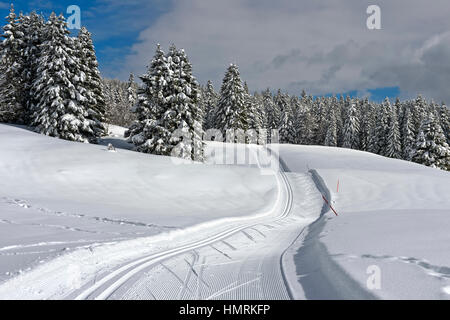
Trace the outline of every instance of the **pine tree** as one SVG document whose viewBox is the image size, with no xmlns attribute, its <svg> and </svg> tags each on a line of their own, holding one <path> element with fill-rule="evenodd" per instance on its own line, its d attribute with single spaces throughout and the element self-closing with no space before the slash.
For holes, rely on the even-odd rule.
<svg viewBox="0 0 450 320">
<path fill-rule="evenodd" d="M 142 152 L 163 155 L 172 155 L 183 158 L 199 161 L 203 161 L 203 152 L 204 146 L 202 140 L 203 133 L 202 126 L 202 112 L 199 106 L 200 92 L 199 86 L 192 74 L 192 67 L 184 51 L 176 49 L 173 44 L 166 56 L 158 44 L 155 55 L 146 74 L 140 77 L 144 84 L 138 93 L 138 100 L 136 106 L 137 119 L 126 134 L 131 142 L 135 144 L 135 150 Z"/>
<path fill-rule="evenodd" d="M 443 130 L 447 140 L 447 143 L 450 144 L 450 109 L 443 103 L 439 106 L 437 111 L 439 115 L 440 124 Z"/>
<path fill-rule="evenodd" d="M 410 161 L 415 151 L 415 130 L 413 126 L 412 114 L 409 106 L 406 106 L 403 115 L 402 130 L 401 134 L 402 138 L 402 159 Z"/>
<path fill-rule="evenodd" d="M 361 150 L 365 151 L 369 151 L 371 142 L 371 136 L 373 129 L 375 125 L 375 109 L 372 103 L 369 102 L 367 97 L 362 104 L 361 108 L 362 108 L 361 116 L 360 129 L 360 144 Z"/>
<path fill-rule="evenodd" d="M 429 113 L 422 122 L 416 142 L 416 150 L 412 158 L 413 161 L 422 164 L 429 166 L 446 170 L 450 170 L 450 148 L 446 141 L 443 131 L 437 120 L 437 116 L 433 113 Z"/>
<path fill-rule="evenodd" d="M 304 103 L 304 99 L 302 99 L 302 107 L 299 113 L 298 120 L 297 140 L 299 144 L 307 145 L 311 144 L 311 140 L 310 140 L 312 135 L 311 126 L 312 123 L 311 118 L 310 111 L 309 107 L 305 104 Z"/>
<path fill-rule="evenodd" d="M 389 127 L 387 141 L 387 145 L 386 154 L 387 157 L 400 159 L 402 155 L 400 135 L 399 126 L 397 115 L 396 107 L 392 106 L 389 111 Z"/>
<path fill-rule="evenodd" d="M 19 23 L 12 4 L 10 12 L 6 18 L 8 23 L 3 27 L 4 33 L 2 36 L 4 39 L 1 45 L 0 76 L 0 122 L 5 122 L 24 123 L 25 113 L 23 97 L 23 91 L 24 82 L 22 78 L 22 74 L 24 66 L 22 52 L 24 48 L 24 35 L 22 26 Z"/>
<path fill-rule="evenodd" d="M 421 125 L 423 120 L 426 116 L 428 106 L 426 102 L 423 98 L 422 95 L 419 94 L 413 103 L 413 109 L 412 107 L 413 115 L 413 124 L 415 128 L 419 128 Z"/>
<path fill-rule="evenodd" d="M 25 124 L 31 124 L 33 114 L 35 110 L 33 109 L 37 104 L 36 98 L 37 94 L 34 90 L 33 85 L 39 75 L 38 74 L 38 63 L 40 55 L 40 48 L 44 37 L 43 32 L 45 24 L 44 18 L 33 11 L 29 16 L 23 16 L 24 32 L 25 36 L 24 39 L 25 49 L 21 52 L 25 63 L 22 73 L 22 78 L 24 82 L 23 90 L 25 114 Z"/>
<path fill-rule="evenodd" d="M 124 109 L 123 118 L 125 124 L 129 125 L 134 119 L 133 114 L 129 111 L 132 111 L 134 108 L 137 101 L 137 92 L 138 86 L 134 80 L 134 76 L 131 72 L 127 83 L 126 92 L 127 93 L 126 108 L 121 108 Z"/>
<path fill-rule="evenodd" d="M 218 102 L 218 95 L 215 91 L 211 81 L 209 80 L 208 80 L 204 93 L 203 97 L 205 110 L 205 129 L 211 129 L 215 128 L 214 117 L 216 111 L 216 107 Z"/>
<path fill-rule="evenodd" d="M 344 136 L 343 147 L 353 149 L 359 149 L 359 120 L 356 114 L 356 106 L 353 102 L 350 107 L 348 111 L 344 126 Z"/>
<path fill-rule="evenodd" d="M 308 102 L 307 102 L 310 107 L 309 108 L 309 117 L 310 121 L 309 126 L 309 137 L 308 135 L 309 144 L 313 145 L 317 145 L 320 144 L 319 131 L 320 114 L 319 110 L 320 106 L 320 102 L 318 98 L 314 99 L 314 101 L 312 97 L 309 97 Z"/>
<path fill-rule="evenodd" d="M 328 125 L 325 139 L 324 144 L 326 146 L 336 147 L 337 145 L 337 135 L 336 120 L 335 115 L 333 109 L 330 109 L 329 117 L 328 121 Z"/>
<path fill-rule="evenodd" d="M 90 32 L 84 27 L 82 27 L 79 32 L 78 37 L 74 40 L 78 46 L 77 51 L 81 70 L 80 81 L 78 81 L 78 89 L 81 94 L 87 98 L 87 100 L 84 106 L 88 114 L 87 118 L 91 121 L 91 125 L 97 138 L 105 134 L 106 129 L 104 124 L 105 120 L 106 107 L 105 102 L 102 83 L 95 51 Z"/>
<path fill-rule="evenodd" d="M 263 137 L 263 130 L 265 130 L 264 116 L 262 104 L 261 100 L 256 95 L 247 94 L 247 106 L 249 117 L 248 122 L 248 126 L 249 132 L 247 132 L 249 136 L 249 141 L 253 143 L 266 143 L 263 140 L 267 137 Z M 264 135 L 267 135 L 266 131 Z"/>
<path fill-rule="evenodd" d="M 172 82 L 169 88 L 171 93 L 168 97 L 169 104 L 170 106 L 162 116 L 161 123 L 167 131 L 173 133 L 178 132 L 178 134 L 172 134 L 169 141 L 171 154 L 181 158 L 199 161 L 204 161 L 203 126 L 203 111 L 200 106 L 199 102 L 200 96 L 200 88 L 195 78 L 192 74 L 192 66 L 184 50 L 177 50 L 173 45 L 169 53 L 169 59 L 170 67 L 173 72 Z"/>
<path fill-rule="evenodd" d="M 41 54 L 38 63 L 38 76 L 33 85 L 33 89 L 36 93 L 37 103 L 33 117 L 32 125 L 36 126 L 36 131 L 48 135 L 74 141 L 87 142 L 95 140 L 95 134 L 88 119 L 88 112 L 83 108 L 88 99 L 78 90 L 81 80 L 81 68 L 80 63 L 75 54 L 76 48 L 74 41 L 69 36 L 64 17 L 60 15 L 59 17 L 52 13 L 45 27 L 45 38 L 41 46 Z"/>
<path fill-rule="evenodd" d="M 155 54 L 148 68 L 147 73 L 139 77 L 144 84 L 139 88 L 136 106 L 134 110 L 137 118 L 125 133 L 125 137 L 129 137 L 129 141 L 135 145 L 135 150 L 146 153 L 163 152 L 168 153 L 163 146 L 159 146 L 164 140 L 155 139 L 154 132 L 159 130 L 163 135 L 164 131 L 160 126 L 158 122 L 167 107 L 167 103 L 168 85 L 173 72 L 171 71 L 166 56 L 158 43 Z"/>
<path fill-rule="evenodd" d="M 296 115 L 291 105 L 290 104 L 286 104 L 283 109 L 282 116 L 282 120 L 279 131 L 280 130 L 279 134 L 280 138 L 280 142 L 283 143 L 295 144 L 297 140 L 295 125 Z"/>
<path fill-rule="evenodd" d="M 134 76 L 133 73 L 130 73 L 130 74 L 127 85 L 127 94 L 128 92 L 127 98 L 129 106 L 132 107 L 136 103 L 137 97 L 137 93 L 136 88 L 137 86 L 134 80 Z"/>
<path fill-rule="evenodd" d="M 320 145 L 324 143 L 326 132 L 326 125 L 324 120 L 325 107 L 322 99 L 316 98 L 312 103 L 310 110 L 311 123 L 310 126 L 310 135 L 309 139 L 311 144 L 316 145 Z"/>
<path fill-rule="evenodd" d="M 274 103 L 274 99 L 269 89 L 265 89 L 267 90 L 263 93 L 263 102 L 265 111 L 267 115 L 267 125 L 269 130 L 274 129 L 278 129 L 279 125 L 279 120 L 281 116 L 281 112 L 278 105 Z"/>
<path fill-rule="evenodd" d="M 242 130 L 246 131 L 248 128 L 248 112 L 246 102 L 246 94 L 240 78 L 238 67 L 232 63 L 228 68 L 225 75 L 221 89 L 220 96 L 215 117 L 215 122 L 218 130 L 219 128 L 225 136 L 227 129 Z"/>
<path fill-rule="evenodd" d="M 387 139 L 389 131 L 389 118 L 390 102 L 387 97 L 382 104 L 378 108 L 376 120 L 376 127 L 375 138 L 376 140 L 374 152 L 381 155 L 385 156 L 387 152 Z"/>
</svg>

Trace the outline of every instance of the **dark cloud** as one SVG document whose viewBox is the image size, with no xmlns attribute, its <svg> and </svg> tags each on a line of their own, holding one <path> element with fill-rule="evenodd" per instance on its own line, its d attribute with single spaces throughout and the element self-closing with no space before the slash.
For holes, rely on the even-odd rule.
<svg viewBox="0 0 450 320">
<path fill-rule="evenodd" d="M 172 8 L 140 34 L 139 41 L 132 48 L 132 52 L 125 61 L 121 76 L 126 77 L 130 71 L 142 73 L 153 54 L 157 42 L 166 47 L 172 42 L 185 49 L 194 65 L 194 70 L 200 82 L 210 79 L 219 87 L 225 69 L 230 62 L 237 63 L 240 67 L 242 76 L 253 90 L 269 87 L 286 89 L 293 93 L 299 93 L 302 88 L 313 94 L 353 91 L 365 92 L 372 88 L 399 86 L 403 96 L 413 96 L 420 92 L 437 100 L 450 101 L 449 78 L 450 49 L 449 44 L 450 21 L 448 14 L 450 7 L 448 0 L 434 0 L 432 4 L 421 0 L 378 0 L 377 4 L 381 7 L 382 30 L 367 30 L 366 25 L 366 8 L 373 2 L 362 0 L 334 1 L 330 0 L 277 1 L 261 0 L 226 0 L 185 0 L 174 2 Z"/>
</svg>

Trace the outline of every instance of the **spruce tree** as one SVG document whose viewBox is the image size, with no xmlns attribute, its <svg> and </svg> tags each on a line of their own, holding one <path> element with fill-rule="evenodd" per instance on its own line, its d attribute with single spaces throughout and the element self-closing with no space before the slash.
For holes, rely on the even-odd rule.
<svg viewBox="0 0 450 320">
<path fill-rule="evenodd" d="M 292 107 L 290 104 L 286 104 L 283 109 L 279 135 L 280 137 L 280 142 L 283 143 L 295 144 L 297 140 L 295 125 L 296 116 Z"/>
<path fill-rule="evenodd" d="M 329 114 L 327 130 L 325 139 L 324 144 L 326 146 L 336 147 L 337 145 L 337 135 L 336 120 L 335 115 L 333 109 L 331 109 Z"/>
<path fill-rule="evenodd" d="M 264 119 L 264 111 L 260 101 L 256 95 L 247 94 L 247 106 L 249 118 L 248 121 L 248 129 L 251 130 L 248 134 L 253 136 L 248 137 L 251 142 L 258 143 L 263 143 L 263 141 L 257 138 L 265 139 L 261 136 L 265 128 Z"/>
<path fill-rule="evenodd" d="M 22 72 L 22 76 L 24 83 L 23 87 L 24 91 L 23 93 L 25 102 L 24 107 L 26 109 L 25 116 L 25 123 L 30 124 L 32 120 L 32 116 L 35 110 L 32 108 L 38 104 L 36 98 L 37 94 L 34 90 L 33 85 L 39 75 L 38 72 L 38 63 L 40 55 L 40 48 L 44 37 L 43 32 L 45 26 L 45 22 L 43 17 L 35 12 L 33 12 L 28 16 L 24 16 L 23 20 L 25 35 L 24 39 L 25 47 L 23 51 L 24 67 Z"/>
<path fill-rule="evenodd" d="M 360 150 L 366 151 L 368 150 L 369 140 L 371 129 L 375 121 L 373 112 L 372 106 L 366 97 L 360 105 L 361 112 L 360 113 Z"/>
<path fill-rule="evenodd" d="M 76 56 L 76 47 L 74 41 L 67 35 L 69 34 L 64 17 L 60 15 L 59 17 L 52 13 L 45 27 L 45 38 L 41 46 L 41 52 L 38 64 L 38 76 L 33 85 L 33 89 L 36 94 L 37 102 L 32 122 L 37 132 L 51 136 L 74 141 L 87 142 L 95 140 L 95 134 L 88 119 L 88 114 L 84 107 L 87 99 L 79 89 L 82 80 L 80 63 Z"/>
<path fill-rule="evenodd" d="M 416 142 L 416 149 L 412 159 L 415 162 L 429 166 L 446 170 L 450 170 L 450 148 L 446 141 L 446 138 L 435 114 L 431 112 L 423 119 Z"/>
<path fill-rule="evenodd" d="M 155 54 L 148 68 L 147 73 L 140 77 L 143 83 L 137 93 L 137 102 L 134 111 L 137 118 L 125 133 L 125 137 L 129 137 L 129 141 L 135 145 L 135 150 L 146 153 L 169 153 L 162 144 L 164 140 L 161 140 L 157 137 L 165 132 L 158 122 L 167 107 L 167 103 L 168 87 L 172 72 L 166 57 L 158 43 Z"/>
<path fill-rule="evenodd" d="M 375 139 L 376 139 L 374 152 L 381 155 L 385 156 L 387 152 L 387 139 L 389 131 L 389 118 L 390 102 L 387 97 L 382 104 L 378 108 L 376 120 L 376 126 Z"/>
<path fill-rule="evenodd" d="M 82 27 L 79 32 L 78 36 L 75 40 L 78 46 L 77 50 L 81 71 L 80 81 L 78 81 L 78 89 L 82 95 L 86 97 L 87 99 L 84 106 L 88 114 L 88 118 L 91 122 L 91 126 L 94 130 L 95 136 L 99 137 L 105 134 L 106 129 L 104 124 L 105 120 L 106 107 L 105 102 L 102 83 L 95 51 L 90 32 L 84 27 Z"/>
<path fill-rule="evenodd" d="M 298 121 L 297 140 L 299 144 L 307 145 L 311 144 L 311 140 L 312 134 L 311 127 L 312 123 L 311 118 L 310 111 L 309 107 L 305 104 L 304 103 L 304 97 L 302 100 L 302 107 L 299 113 L 298 117 Z"/>
<path fill-rule="evenodd" d="M 278 129 L 281 115 L 281 112 L 278 105 L 276 104 L 275 103 L 272 95 L 269 89 L 266 89 L 264 93 L 263 94 L 263 107 L 267 116 L 267 128 L 269 136 L 272 129 Z"/>
<path fill-rule="evenodd" d="M 137 96 L 137 92 L 136 88 L 137 86 L 134 80 L 134 76 L 133 73 L 130 73 L 130 74 L 127 85 L 127 93 L 128 93 L 127 97 L 127 101 L 130 107 L 134 106 L 135 102 L 136 104 Z"/>
<path fill-rule="evenodd" d="M 356 104 L 352 103 L 348 111 L 344 126 L 344 136 L 343 147 L 353 149 L 359 149 L 359 120 L 356 113 Z"/>
<path fill-rule="evenodd" d="M 133 73 L 130 73 L 130 75 L 127 84 L 126 90 L 127 96 L 126 103 L 126 107 L 123 114 L 123 120 L 124 122 L 127 126 L 131 124 L 134 119 L 133 113 L 131 112 L 134 108 L 137 101 L 137 92 L 138 86 L 135 81 Z"/>
<path fill-rule="evenodd" d="M 218 95 L 215 91 L 211 81 L 209 80 L 208 80 L 204 93 L 203 97 L 205 110 L 205 129 L 211 129 L 215 128 L 214 117 L 218 100 Z"/>
<path fill-rule="evenodd" d="M 415 130 L 413 126 L 413 116 L 409 105 L 404 108 L 403 117 L 401 137 L 402 135 L 402 159 L 410 161 L 415 151 L 416 143 L 415 145 L 416 140 L 415 136 Z"/>
<path fill-rule="evenodd" d="M 171 154 L 181 158 L 199 161 L 204 161 L 203 126 L 203 111 L 200 106 L 199 102 L 200 96 L 200 87 L 192 73 L 192 66 L 184 50 L 176 50 L 175 46 L 172 46 L 169 53 L 169 61 L 172 72 L 171 86 L 168 87 L 171 93 L 168 97 L 169 107 L 162 116 L 161 123 L 167 131 L 173 133 L 168 142 L 171 150 Z"/>
<path fill-rule="evenodd" d="M 0 122 L 24 123 L 25 113 L 23 95 L 23 91 L 24 82 L 22 76 L 24 65 L 22 53 L 24 48 L 24 34 L 22 26 L 19 23 L 12 4 L 10 12 L 6 18 L 8 23 L 3 27 L 3 42 L 1 43 L 0 72 Z"/>
<path fill-rule="evenodd" d="M 400 159 L 402 155 L 401 144 L 400 136 L 399 125 L 397 118 L 397 112 L 395 106 L 392 106 L 389 112 L 389 127 L 387 139 L 387 144 L 386 155 L 387 157 Z"/>
<path fill-rule="evenodd" d="M 450 144 L 450 109 L 443 103 L 437 108 L 438 110 L 437 111 L 439 116 L 440 124 L 443 130 L 447 140 L 447 143 Z"/>
<path fill-rule="evenodd" d="M 137 119 L 126 134 L 131 142 L 135 144 L 135 150 L 142 152 L 163 155 L 172 155 L 183 158 L 199 161 L 203 161 L 203 151 L 204 147 L 202 139 L 203 134 L 202 125 L 202 112 L 199 106 L 200 92 L 199 86 L 192 74 L 192 67 L 183 49 L 178 51 L 173 44 L 166 56 L 158 44 L 155 55 L 146 74 L 140 77 L 144 84 L 138 93 L 138 99 L 135 110 L 137 114 Z"/>
<path fill-rule="evenodd" d="M 226 72 L 223 81 L 215 117 L 215 121 L 217 129 L 221 130 L 225 137 L 227 129 L 242 130 L 246 131 L 248 128 L 248 111 L 246 101 L 246 94 L 240 78 L 238 67 L 231 63 Z"/>
</svg>

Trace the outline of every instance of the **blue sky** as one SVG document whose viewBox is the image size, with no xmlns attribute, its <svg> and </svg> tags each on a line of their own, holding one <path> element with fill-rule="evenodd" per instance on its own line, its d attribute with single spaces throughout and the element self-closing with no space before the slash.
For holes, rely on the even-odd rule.
<svg viewBox="0 0 450 320">
<path fill-rule="evenodd" d="M 94 1 L 82 0 L 64 0 L 60 1 L 38 0 L 26 1 L 22 0 L 10 1 L 12 2 L 1 1 L 2 5 L 0 5 L 2 17 L 8 15 L 10 2 L 14 4 L 16 13 L 22 12 L 27 13 L 33 11 L 44 14 L 47 18 L 53 10 L 58 14 L 63 13 L 67 18 L 67 8 L 71 5 L 78 5 L 81 10 L 81 25 L 87 27 L 92 34 L 101 70 L 107 77 L 117 77 L 114 71 L 123 59 L 130 51 L 132 45 L 136 42 L 140 32 L 147 27 L 149 27 L 153 21 L 170 7 L 170 1 L 146 0 L 148 1 L 121 1 L 99 0 Z M 76 34 L 78 30 L 71 30 Z"/>
<path fill-rule="evenodd" d="M 36 0 L 26 1 L 13 1 L 17 12 L 28 12 L 35 10 L 48 16 L 51 11 L 65 14 L 69 5 L 78 5 L 81 10 L 81 22 L 92 33 L 102 74 L 107 77 L 126 80 L 130 72 L 140 75 L 144 73 L 158 42 L 166 51 L 171 42 L 185 49 L 193 64 L 194 73 L 201 84 L 211 79 L 216 89 L 220 88 L 223 75 L 229 63 L 236 63 L 240 68 L 242 78 L 248 82 L 250 90 L 262 90 L 268 87 L 287 91 L 292 94 L 299 94 L 304 89 L 314 96 L 340 94 L 363 97 L 367 96 L 376 101 L 382 101 L 386 96 L 392 99 L 398 96 L 403 99 L 415 97 L 419 93 L 438 102 L 450 100 L 450 21 L 447 17 L 450 7 L 448 0 L 435 0 L 432 7 L 421 0 L 378 0 L 382 13 L 382 30 L 369 31 L 366 26 L 366 8 L 373 1 L 363 0 L 336 1 L 332 0 L 280 0 L 275 2 L 271 0 L 117 0 L 72 1 Z M 0 10 L 4 17 L 8 14 L 9 2 L 0 0 Z"/>
</svg>

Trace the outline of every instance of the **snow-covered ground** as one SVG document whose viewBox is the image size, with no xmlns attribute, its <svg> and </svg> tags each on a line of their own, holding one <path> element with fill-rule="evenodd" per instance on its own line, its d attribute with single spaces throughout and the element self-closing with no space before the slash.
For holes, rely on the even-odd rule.
<svg viewBox="0 0 450 320">
<path fill-rule="evenodd" d="M 2 167 L 11 166 L 12 158 L 24 159 L 11 172 L 19 171 L 25 179 L 15 181 L 17 188 L 9 190 L 11 201 L 5 202 L 5 216 L 19 218 L 18 222 L 5 219 L 5 241 L 15 241 L 13 245 L 3 247 L 4 255 L 3 265 L 9 270 L 25 265 L 32 268 L 3 282 L 0 286 L 0 298 L 30 299 L 75 298 L 79 299 L 158 298 L 291 298 L 285 267 L 280 262 L 283 252 L 311 222 L 315 220 L 320 212 L 321 200 L 310 177 L 305 174 L 286 174 L 259 168 L 270 158 L 275 158 L 262 151 L 262 147 L 211 143 L 208 148 L 209 160 L 207 165 L 192 164 L 174 165 L 171 158 L 144 155 L 119 149 L 111 153 L 103 146 L 93 146 L 67 142 L 33 134 L 22 129 L 4 126 L 2 133 L 6 140 Z M 20 184 L 27 186 L 26 176 L 39 175 L 41 184 L 48 187 L 47 193 L 41 193 L 35 189 L 19 188 Z M 111 136 L 102 142 L 125 146 L 119 128 L 114 128 Z M 232 151 L 236 147 L 246 150 L 249 164 L 230 165 L 240 157 Z M 31 230 L 26 238 L 21 237 L 22 227 L 30 225 L 32 218 L 40 221 L 32 227 L 42 228 L 41 235 Z M 32 257 L 47 256 L 38 265 L 19 259 L 12 261 L 7 257 Z M 187 180 L 189 191 L 184 197 L 176 191 L 180 180 Z M 58 181 L 61 165 L 71 174 L 71 180 Z M 57 234 L 60 241 L 53 240 L 56 236 L 50 227 L 72 233 L 74 240 L 68 241 L 68 234 Z M 91 193 L 105 198 L 104 192 L 113 192 L 108 197 L 108 202 L 94 200 Z M 3 170 L 4 175 L 13 185 L 13 174 Z M 180 212 L 184 214 L 184 221 L 174 221 Z M 139 232 L 139 228 L 152 228 L 149 232 Z M 50 249 L 61 244 L 65 250 Z M 154 179 L 164 173 L 167 179 Z M 200 188 L 203 197 L 195 197 Z M 137 196 L 135 183 L 141 187 Z M 145 213 L 136 212 L 139 208 L 146 209 Z M 75 181 L 78 186 L 67 190 Z M 41 207 L 35 203 L 45 203 L 47 207 Z M 294 194 L 301 194 L 302 198 L 294 198 Z M 36 154 L 28 154 L 31 147 Z M 116 177 L 114 182 L 109 181 L 111 176 Z M 66 209 L 71 204 L 74 211 Z M 84 214 L 77 214 L 82 207 Z M 202 210 L 200 214 L 191 208 Z M 144 202 L 138 207 L 135 202 Z M 37 159 L 30 165 L 30 159 Z M 223 161 L 222 165 L 212 164 Z"/>
<path fill-rule="evenodd" d="M 234 166 L 203 165 L 194 163 L 174 164 L 171 158 L 138 153 L 120 149 L 110 153 L 105 146 L 69 142 L 37 134 L 18 127 L 0 124 L 0 282 L 76 248 L 90 248 L 105 242 L 114 242 L 168 232 L 213 220 L 250 215 L 270 210 L 277 196 L 277 182 L 274 175 L 261 175 L 259 169 Z M 112 143 L 120 147 L 127 146 L 122 137 L 123 131 L 118 127 L 113 127 L 111 136 L 105 139 L 104 144 Z"/>
<path fill-rule="evenodd" d="M 299 280 L 305 290 L 306 298 L 359 298 L 412 299 L 450 299 L 450 173 L 404 161 L 390 159 L 364 152 L 345 149 L 314 146 L 295 146 L 281 145 L 280 154 L 292 172 L 301 172 L 315 168 L 331 193 L 332 205 L 340 216 L 335 216 L 331 211 L 309 228 L 309 234 L 304 243 L 297 243 L 295 255 Z M 373 276 L 380 274 L 380 288 L 376 290 L 377 282 Z"/>
<path fill-rule="evenodd" d="M 280 153 L 284 171 L 261 170 L 260 166 L 274 157 L 261 152 L 263 147 L 208 143 L 208 160 L 206 165 L 187 162 L 177 165 L 175 159 L 132 152 L 123 138 L 123 128 L 110 126 L 110 135 L 98 146 L 69 142 L 35 134 L 22 128 L 0 124 L 0 298 L 31 299 L 73 298 L 82 299 L 232 299 L 415 298 L 448 299 L 450 295 L 450 226 L 449 173 L 411 163 L 352 150 L 310 146 L 273 145 L 269 148 Z M 237 147 L 247 151 L 247 163 L 238 162 L 239 155 L 231 151 Z M 335 216 L 324 204 L 322 195 L 329 199 L 339 215 Z M 106 150 L 109 142 L 117 147 L 116 152 Z"/>
</svg>

